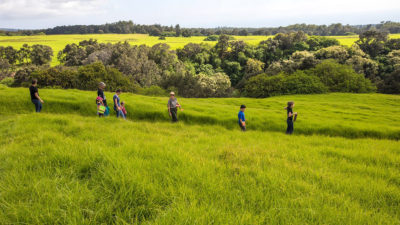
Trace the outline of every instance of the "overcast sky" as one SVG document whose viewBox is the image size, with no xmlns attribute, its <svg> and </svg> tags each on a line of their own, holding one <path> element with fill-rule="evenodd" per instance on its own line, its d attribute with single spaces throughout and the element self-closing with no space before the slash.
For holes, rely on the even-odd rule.
<svg viewBox="0 0 400 225">
<path fill-rule="evenodd" d="M 62 25 L 87 24 L 100 24 L 122 20 L 131 20 L 135 23 L 144 24 L 151 24 L 174 25 L 179 23 L 183 27 L 212 27 L 223 26 L 246 27 L 275 27 L 298 23 L 319 24 L 329 24 L 339 22 L 345 24 L 367 24 L 390 20 L 400 22 L 400 0 L 302 0 L 0 0 L 0 28 L 7 28 L 33 29 L 52 27 Z"/>
</svg>

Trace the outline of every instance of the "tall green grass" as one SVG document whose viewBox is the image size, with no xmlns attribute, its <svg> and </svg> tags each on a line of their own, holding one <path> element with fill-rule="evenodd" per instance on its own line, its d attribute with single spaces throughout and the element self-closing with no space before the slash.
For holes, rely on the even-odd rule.
<svg viewBox="0 0 400 225">
<path fill-rule="evenodd" d="M 195 125 L 124 121 L 114 118 L 102 119 L 71 114 L 58 115 L 50 113 L 17 115 L 11 114 L 0 117 L 0 220 L 2 224 L 309 224 L 400 224 L 400 184 L 400 150 L 396 141 L 365 139 L 332 138 L 320 136 L 287 136 L 281 133 L 252 131 L 246 133 L 212 125 Z"/>
<path fill-rule="evenodd" d="M 125 121 L 114 117 L 96 118 L 94 105 L 95 92 L 72 90 L 38 90 L 45 101 L 44 109 L 41 114 L 34 113 L 27 89 L 0 87 L 0 224 L 333 224 L 400 224 L 400 147 L 395 135 L 398 130 L 398 96 L 373 94 L 363 95 L 343 94 L 288 96 L 265 99 L 179 99 L 186 110 L 179 115 L 183 122 L 176 124 L 169 124 L 166 109 L 167 98 L 142 96 L 127 94 L 121 96 L 128 106 L 129 119 Z M 296 101 L 299 120 L 295 125 L 297 135 L 289 136 L 283 134 L 285 122 L 284 104 L 288 99 Z M 240 132 L 235 120 L 239 104 L 247 104 L 248 133 Z M 371 138 L 349 135 L 351 128 L 360 133 L 370 130 L 376 135 Z M 320 135 L 319 131 L 328 130 L 331 124 L 342 127 Z M 106 93 L 109 100 L 112 93 Z"/>
<path fill-rule="evenodd" d="M 350 138 L 359 138 L 370 137 L 384 139 L 400 139 L 400 111 L 398 107 L 400 96 L 377 94 L 359 94 L 331 93 L 333 94 L 284 96 L 264 99 L 238 98 L 178 99 L 186 111 L 179 112 L 180 120 L 187 124 L 210 125 L 219 125 L 229 129 L 237 129 L 237 114 L 241 104 L 247 105 L 246 116 L 248 129 L 253 130 L 283 132 L 286 128 L 286 112 L 284 108 L 288 101 L 295 101 L 296 105 L 294 110 L 299 112 L 299 118 L 295 125 L 296 134 L 339 136 Z M 41 89 L 40 94 L 46 102 L 44 106 L 44 112 L 60 114 L 76 114 L 86 116 L 96 116 L 95 92 L 72 90 L 63 90 Z M 126 107 L 128 111 L 128 118 L 135 121 L 169 121 L 166 104 L 168 97 L 150 97 L 124 93 L 120 98 L 126 102 Z M 32 112 L 34 108 L 30 101 L 28 88 L 3 88 L 0 92 L 0 113 L 4 112 L 27 113 Z M 105 93 L 109 103 L 112 109 L 112 99 L 113 93 Z"/>
</svg>

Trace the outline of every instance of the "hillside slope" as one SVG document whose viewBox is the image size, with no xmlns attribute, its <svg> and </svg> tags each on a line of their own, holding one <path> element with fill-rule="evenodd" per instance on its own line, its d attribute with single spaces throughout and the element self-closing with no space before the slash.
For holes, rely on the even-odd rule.
<svg viewBox="0 0 400 225">
<path fill-rule="evenodd" d="M 296 133 L 308 135 L 315 134 L 319 135 L 340 136 L 350 138 L 358 138 L 367 137 L 400 140 L 400 121 L 398 105 L 400 101 L 400 96 L 377 94 L 363 94 L 334 93 L 330 94 L 285 96 L 262 99 L 240 98 L 227 98 L 191 99 L 177 98 L 186 111 L 180 113 L 180 119 L 187 124 L 210 125 L 219 125 L 231 129 L 237 129 L 237 114 L 242 103 L 247 106 L 246 114 L 248 129 L 253 130 L 283 132 L 286 128 L 286 113 L 284 109 L 288 101 L 295 101 L 296 105 L 295 110 L 299 112 L 299 119 L 295 126 Z M 84 116 L 96 116 L 95 98 L 97 93 L 93 91 L 40 89 L 40 96 L 46 101 L 43 112 L 61 114 L 76 114 Z M 151 97 L 123 93 L 121 98 L 126 104 L 129 119 L 136 121 L 142 120 L 151 121 L 168 121 L 167 105 L 168 97 Z M 3 85 L 0 89 L 0 114 L 12 112 L 17 114 L 33 112 L 33 105 L 30 101 L 28 88 L 5 88 Z M 105 93 L 112 108 L 112 99 L 113 93 Z"/>
<path fill-rule="evenodd" d="M 11 89 L 2 87 L 0 91 L 0 184 L 0 220 L 2 224 L 230 224 L 400 224 L 400 149 L 397 141 L 389 139 L 398 132 L 395 126 L 400 121 L 394 116 L 399 111 L 393 106 L 398 100 L 398 96 L 376 95 L 354 95 L 342 94 L 311 96 L 289 96 L 266 99 L 180 99 L 186 110 L 180 115 L 184 123 L 170 124 L 165 116 L 166 98 L 150 97 L 123 94 L 122 98 L 128 103 L 129 120 L 125 121 L 111 117 L 103 119 L 95 117 L 93 93 L 73 90 L 39 90 L 46 103 L 42 114 L 34 114 L 25 89 Z M 301 116 L 295 126 L 295 132 L 302 131 L 304 135 L 286 136 L 280 129 L 284 129 L 284 113 L 282 104 L 290 98 L 298 102 L 296 107 Z M 316 134 L 323 128 L 329 129 L 326 124 L 341 125 L 343 129 L 352 127 L 362 134 L 365 128 L 373 130 L 382 140 L 370 138 L 346 138 L 346 133 L 340 130 L 329 131 L 337 137 Z M 236 126 L 237 105 L 243 102 L 248 105 L 249 132 L 242 133 Z M 268 128 L 273 121 L 277 120 L 273 129 Z M 325 112 L 329 120 L 321 120 Z M 313 131 L 314 135 L 308 135 L 307 129 Z"/>
</svg>

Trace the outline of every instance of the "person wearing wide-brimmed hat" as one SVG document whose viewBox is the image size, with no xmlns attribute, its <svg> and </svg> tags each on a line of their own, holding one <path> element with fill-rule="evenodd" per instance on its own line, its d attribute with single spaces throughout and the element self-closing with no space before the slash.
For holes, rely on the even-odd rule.
<svg viewBox="0 0 400 225">
<path fill-rule="evenodd" d="M 102 98 L 103 100 L 102 99 L 104 106 L 108 107 L 107 106 L 107 103 L 105 93 L 104 95 L 104 90 L 106 86 L 107 85 L 103 82 L 100 82 L 98 86 L 97 96 Z"/>
<path fill-rule="evenodd" d="M 178 122 L 177 111 L 177 107 L 181 108 L 181 106 L 178 102 L 175 96 L 175 94 L 174 92 L 170 92 L 170 97 L 168 101 L 167 107 L 168 107 L 169 116 L 171 117 L 173 123 L 174 122 Z"/>
</svg>

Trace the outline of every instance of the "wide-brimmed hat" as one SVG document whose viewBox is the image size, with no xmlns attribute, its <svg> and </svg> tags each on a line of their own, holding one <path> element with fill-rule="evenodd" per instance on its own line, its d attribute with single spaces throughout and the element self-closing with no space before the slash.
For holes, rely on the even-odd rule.
<svg viewBox="0 0 400 225">
<path fill-rule="evenodd" d="M 174 92 L 170 92 L 170 95 L 175 95 L 175 93 Z"/>
<path fill-rule="evenodd" d="M 98 101 L 103 101 L 103 98 L 99 96 L 95 99 Z"/>
</svg>

